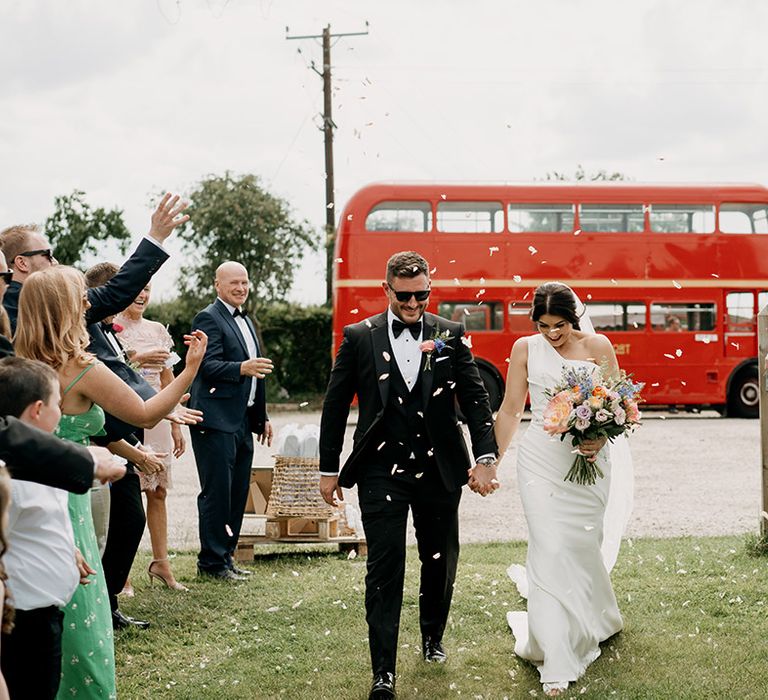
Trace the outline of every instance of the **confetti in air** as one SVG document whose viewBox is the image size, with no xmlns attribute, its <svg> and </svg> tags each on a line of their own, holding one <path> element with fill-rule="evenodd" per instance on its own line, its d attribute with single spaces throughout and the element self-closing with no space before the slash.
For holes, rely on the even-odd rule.
<svg viewBox="0 0 768 700">
<path fill-rule="evenodd" d="M 486 290 L 484 289 L 480 289 L 475 296 L 478 298 L 483 295 L 484 295 Z"/>
<path fill-rule="evenodd" d="M 677 289 L 681 289 L 683 285 L 676 280 L 673 280 L 672 282 L 673 286 Z"/>
<path fill-rule="evenodd" d="M 522 277 L 519 275 L 514 275 L 513 277 L 513 281 L 518 284 L 522 281 Z"/>
<path fill-rule="evenodd" d="M 683 353 L 682 349 L 678 349 L 680 348 L 676 349 L 675 354 L 677 357 L 681 357 Z"/>
<path fill-rule="evenodd" d="M 537 250 L 534 246 L 528 246 L 528 250 L 531 254 L 532 255 L 536 255 L 538 251 Z"/>
<path fill-rule="evenodd" d="M 442 393 L 443 389 L 442 387 L 439 387 L 433 392 L 432 396 L 436 396 Z"/>
<path fill-rule="evenodd" d="M 494 252 L 498 252 L 499 251 L 499 247 L 497 246 L 490 246 L 489 248 L 489 252 L 490 256 L 493 256 Z"/>
<path fill-rule="evenodd" d="M 386 351 L 383 351 L 382 354 L 385 361 L 389 362 L 391 358 L 390 354 Z"/>
<path fill-rule="evenodd" d="M 209 391 L 210 394 L 213 394 L 216 390 L 215 386 L 214 388 L 213 386 Z"/>
<path fill-rule="evenodd" d="M 441 553 L 438 552 L 433 555 L 433 559 L 437 560 L 438 559 L 441 557 Z"/>
<path fill-rule="evenodd" d="M 574 236 L 577 236 L 581 234 L 581 229 L 576 229 L 574 232 Z"/>
<path fill-rule="evenodd" d="M 449 264 L 453 264 L 457 261 L 455 259 L 451 259 L 450 261 L 449 259 Z"/>
<path fill-rule="evenodd" d="M 371 328 L 372 326 L 372 325 L 369 319 L 365 319 L 364 322 L 367 327 Z"/>
<path fill-rule="evenodd" d="M 669 353 L 664 353 L 664 357 L 674 360 L 675 358 L 675 356 Z"/>
<path fill-rule="evenodd" d="M 335 261 L 333 262 L 337 263 L 341 263 L 343 262 L 343 258 L 337 258 L 333 260 Z"/>
<path fill-rule="evenodd" d="M 437 267 L 435 267 L 430 270 L 430 275 L 432 275 L 436 273 L 437 269 Z"/>
<path fill-rule="evenodd" d="M 301 408 L 305 407 L 309 405 L 309 403 L 308 401 L 304 401 L 299 404 L 300 409 Z"/>
<path fill-rule="evenodd" d="M 387 441 L 384 441 L 378 446 L 377 451 L 379 451 L 385 446 L 386 442 Z"/>
<path fill-rule="evenodd" d="M 440 194 L 441 199 L 445 200 L 448 197 L 444 194 Z"/>
<path fill-rule="evenodd" d="M 229 524 L 225 524 L 225 531 L 228 536 L 231 537 L 233 536 L 233 532 Z"/>
<path fill-rule="evenodd" d="M 350 313 L 355 315 L 359 313 L 359 309 L 357 308 L 350 310 Z"/>
<path fill-rule="evenodd" d="M 388 493 L 386 496 L 386 500 L 390 502 L 392 501 L 392 499 L 390 495 Z"/>
<path fill-rule="evenodd" d="M 389 377 L 389 373 L 384 373 L 379 377 L 379 381 L 384 381 Z"/>
<path fill-rule="evenodd" d="M 423 472 L 422 472 L 415 474 L 415 478 L 418 479 L 422 478 L 423 474 Z"/>
<path fill-rule="evenodd" d="M 472 339 L 471 335 L 466 335 L 468 336 L 463 336 L 461 337 L 461 341 L 467 348 L 471 349 L 472 347 Z"/>
</svg>

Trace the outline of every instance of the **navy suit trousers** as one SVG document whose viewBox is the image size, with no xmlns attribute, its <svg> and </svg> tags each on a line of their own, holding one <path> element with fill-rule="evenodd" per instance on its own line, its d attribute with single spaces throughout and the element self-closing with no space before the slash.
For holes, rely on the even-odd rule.
<svg viewBox="0 0 768 700">
<path fill-rule="evenodd" d="M 245 411 L 241 425 L 235 433 L 192 427 L 190 432 L 201 488 L 198 498 L 199 532 L 201 547 L 198 559 L 198 568 L 201 572 L 216 573 L 232 568 L 233 562 L 232 556 L 237 544 L 248 494 L 253 456 L 253 439 Z"/>
</svg>

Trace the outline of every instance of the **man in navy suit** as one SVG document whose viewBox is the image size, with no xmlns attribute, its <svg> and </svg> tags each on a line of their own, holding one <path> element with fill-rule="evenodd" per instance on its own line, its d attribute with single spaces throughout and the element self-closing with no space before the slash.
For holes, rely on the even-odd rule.
<svg viewBox="0 0 768 700">
<path fill-rule="evenodd" d="M 272 360 L 262 357 L 253 324 L 242 309 L 249 292 L 248 272 L 239 262 L 227 261 L 217 268 L 215 280 L 217 300 L 195 316 L 192 328 L 204 331 L 208 337 L 208 348 L 199 372 L 192 385 L 189 407 L 203 412 L 203 421 L 189 429 L 201 486 L 198 498 L 199 530 L 201 548 L 198 559 L 198 573 L 230 581 L 241 580 L 250 573 L 234 566 L 233 555 L 238 539 L 249 488 L 253 453 L 253 432 L 261 443 L 271 445 L 273 432 L 266 411 L 264 377 L 272 371 Z"/>
</svg>

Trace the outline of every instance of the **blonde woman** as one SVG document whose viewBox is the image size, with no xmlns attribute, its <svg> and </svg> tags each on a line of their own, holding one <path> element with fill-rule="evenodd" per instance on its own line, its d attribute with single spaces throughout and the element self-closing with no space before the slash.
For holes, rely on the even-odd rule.
<svg viewBox="0 0 768 700">
<path fill-rule="evenodd" d="M 83 316 L 89 304 L 83 275 L 71 267 L 55 266 L 32 274 L 25 282 L 19 298 L 18 328 L 15 338 L 16 351 L 19 356 L 40 360 L 57 370 L 62 390 L 62 418 L 57 432 L 62 438 L 85 444 L 104 427 L 104 410 L 128 423 L 144 428 L 152 427 L 172 411 L 195 376 L 205 353 L 207 339 L 204 333 L 195 331 L 184 339 L 189 348 L 185 369 L 166 388 L 145 402 L 118 377 L 85 350 L 90 342 Z M 69 507 L 76 544 L 93 571 L 94 578 L 89 585 L 80 586 L 66 608 L 64 621 L 62 679 L 58 697 L 116 697 L 113 638 L 110 607 L 91 516 L 89 495 L 69 495 Z"/>
</svg>

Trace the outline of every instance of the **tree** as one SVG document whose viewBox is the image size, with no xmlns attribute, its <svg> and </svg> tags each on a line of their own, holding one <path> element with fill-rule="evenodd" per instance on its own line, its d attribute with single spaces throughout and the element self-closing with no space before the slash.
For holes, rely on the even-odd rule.
<svg viewBox="0 0 768 700">
<path fill-rule="evenodd" d="M 97 242 L 113 240 L 118 242 L 121 253 L 125 253 L 132 235 L 124 223 L 122 210 L 116 209 L 107 210 L 100 207 L 93 210 L 85 200 L 85 192 L 75 189 L 70 195 L 57 196 L 54 201 L 54 213 L 45 221 L 45 231 L 55 252 L 56 257 L 61 264 L 75 265 L 87 254 L 96 254 L 100 251 Z"/>
<path fill-rule="evenodd" d="M 191 220 L 179 231 L 189 262 L 181 268 L 180 291 L 182 297 L 200 300 L 209 294 L 217 267 L 226 260 L 240 261 L 248 271 L 252 286 L 249 306 L 254 310 L 262 304 L 284 299 L 293 284 L 297 266 L 307 250 L 316 250 L 320 244 L 308 221 L 296 222 L 287 202 L 267 192 L 261 185 L 258 177 L 251 174 L 236 177 L 227 171 L 223 176 L 209 176 L 203 179 L 190 194 L 190 205 L 186 211 Z"/>
</svg>

